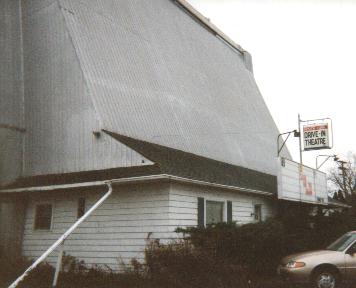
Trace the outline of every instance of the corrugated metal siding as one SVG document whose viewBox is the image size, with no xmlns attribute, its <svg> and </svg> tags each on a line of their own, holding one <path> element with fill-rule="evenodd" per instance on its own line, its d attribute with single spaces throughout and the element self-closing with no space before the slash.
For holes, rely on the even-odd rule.
<svg viewBox="0 0 356 288">
<path fill-rule="evenodd" d="M 19 127 L 23 127 L 23 89 L 21 47 L 21 32 L 20 9 L 20 1 L 16 0 L 1 0 L 0 3 L 0 93 L 0 125 L 9 125 Z M 11 181 L 21 175 L 22 165 L 22 135 L 20 132 L 7 129 L 0 127 L 0 183 L 4 184 Z"/>
<path fill-rule="evenodd" d="M 22 238 L 24 226 L 26 203 L 21 197 L 17 197 L 19 198 L 7 199 L 2 198 L 0 202 L 0 252 L 3 258 L 4 255 L 16 258 L 17 257 L 21 256 Z"/>
<path fill-rule="evenodd" d="M 197 23 L 171 1 L 166 0 L 148 1 L 142 0 L 128 1 L 100 0 L 84 1 L 59 0 L 88 86 L 104 125 L 106 129 L 141 139 L 169 146 L 230 163 L 270 173 L 276 175 L 275 154 L 278 131 L 272 118 L 259 92 L 251 72 L 246 69 L 243 57 Z"/>
<path fill-rule="evenodd" d="M 100 0 L 86 1 L 59 0 L 22 1 L 24 36 L 25 81 L 26 129 L 24 175 L 32 175 L 80 171 L 137 165 L 151 163 L 128 148 L 105 136 L 99 139 L 93 137 L 92 132 L 102 128 L 233 164 L 275 174 L 275 139 L 278 132 L 258 90 L 251 73 L 246 69 L 243 56 L 208 31 L 169 0 L 145 1 L 141 0 L 129 1 Z M 9 96 L 21 88 L 21 63 L 18 57 L 21 51 L 19 25 L 14 13 L 9 13 L 10 9 L 18 8 L 18 1 L 1 1 L 5 8 L 0 10 L 9 28 L 1 39 L 8 39 L 0 44 L 5 47 L 5 57 L 0 57 L 1 64 L 12 69 L 2 69 L 0 82 Z M 5 112 L 0 117 L 16 124 L 23 123 L 16 110 L 22 108 L 16 97 L 1 97 L 1 107 Z M 18 159 L 20 151 L 8 140 L 5 146 L 13 148 L 0 152 Z M 20 171 L 22 163 L 13 161 L 10 171 Z"/>
<path fill-rule="evenodd" d="M 0 128 L 0 184 L 6 184 L 11 182 L 21 175 L 22 171 L 22 146 L 23 136 L 20 132 Z"/>
<path fill-rule="evenodd" d="M 0 68 L 1 66 L 0 75 L 0 124 L 7 124 L 19 127 L 23 125 L 22 113 L 23 109 L 22 77 L 21 68 L 22 70 L 21 51 L 21 32 L 20 9 L 20 2 L 16 0 L 1 0 L 0 5 Z"/>
<path fill-rule="evenodd" d="M 178 226 L 183 227 L 196 226 L 198 219 L 198 197 L 202 197 L 207 200 L 227 202 L 228 201 L 232 201 L 232 220 L 238 224 L 246 224 L 254 221 L 254 216 L 250 214 L 254 213 L 254 204 L 261 204 L 263 221 L 275 214 L 275 208 L 272 199 L 261 196 L 251 195 L 240 193 L 228 192 L 223 190 L 207 188 L 203 188 L 196 186 L 177 184 L 172 184 L 169 195 L 170 217 L 170 223 L 171 227 L 176 227 Z"/>
<path fill-rule="evenodd" d="M 84 222 L 78 228 L 65 242 L 65 252 L 84 261 L 88 264 L 108 265 L 115 270 L 119 270 L 121 261 L 128 263 L 133 257 L 142 260 L 148 232 L 152 238 L 158 238 L 164 241 L 174 237 L 169 226 L 168 216 L 169 210 L 168 200 L 169 196 L 168 185 L 153 185 L 123 187 L 117 188 L 109 198 Z M 34 259 L 39 256 L 76 220 L 77 206 L 77 200 L 81 195 L 64 196 L 57 193 L 53 196 L 45 195 L 39 195 L 30 199 L 26 215 L 23 245 L 23 255 Z M 54 204 L 53 227 L 51 231 L 33 231 L 35 205 L 42 202 L 49 202 Z M 86 193 L 87 209 L 99 198 L 100 194 Z M 55 251 L 46 260 L 53 265 L 57 261 Z"/>
<path fill-rule="evenodd" d="M 27 17 L 33 14 L 35 14 L 39 11 L 57 2 L 57 0 L 32 0 L 30 1 L 22 0 L 21 4 L 22 8 L 23 16 Z"/>
<path fill-rule="evenodd" d="M 100 138 L 95 138 L 92 132 L 100 130 L 100 119 L 95 110 L 86 85 L 70 36 L 67 31 L 66 25 L 57 1 L 38 1 L 26 1 L 23 7 L 24 13 L 24 24 L 25 94 L 26 116 L 25 164 L 25 175 L 33 175 L 59 173 L 141 165 L 143 159 L 147 165 L 151 162 L 125 146 L 103 134 Z"/>
</svg>

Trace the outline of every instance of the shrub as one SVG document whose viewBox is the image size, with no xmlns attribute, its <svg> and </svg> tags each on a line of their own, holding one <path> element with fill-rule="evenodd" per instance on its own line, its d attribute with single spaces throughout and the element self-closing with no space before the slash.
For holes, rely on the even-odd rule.
<svg viewBox="0 0 356 288">
<path fill-rule="evenodd" d="M 248 268 L 251 273 L 260 273 L 269 274 L 274 272 L 280 259 L 284 254 L 285 240 L 282 222 L 273 220 L 269 220 L 265 222 L 256 223 L 239 226 L 235 224 L 229 224 L 223 223 L 203 228 L 198 228 L 178 229 L 177 231 L 189 236 L 185 239 L 189 239 L 195 247 L 207 251 L 219 259 L 235 265 Z"/>
<path fill-rule="evenodd" d="M 6 287 L 12 283 L 10 282 L 17 278 L 21 273 L 27 269 L 27 268 L 31 263 L 32 262 L 23 257 L 17 257 L 15 258 L 2 255 L 1 254 L 0 261 L 0 287 Z"/>
<path fill-rule="evenodd" d="M 17 286 L 20 288 L 30 288 L 28 287 L 46 288 L 51 287 L 54 275 L 54 268 L 47 263 L 42 263 L 27 276 L 24 281 L 23 281 Z M 19 276 L 18 274 L 15 278 Z"/>
<path fill-rule="evenodd" d="M 149 241 L 145 251 L 145 264 L 133 259 L 129 265 L 124 265 L 123 273 L 118 274 L 105 267 L 93 267 L 88 269 L 84 262 L 80 261 L 69 255 L 65 255 L 63 261 L 63 270 L 59 278 L 58 288 L 121 288 L 164 288 L 168 287 L 177 288 L 211 288 L 228 287 L 247 288 L 282 288 L 283 284 L 274 278 L 277 265 L 281 258 L 285 255 L 306 250 L 322 248 L 347 231 L 354 229 L 353 224 L 353 218 L 346 214 L 336 212 L 327 217 L 321 213 L 311 216 L 307 208 L 303 207 L 292 209 L 288 208 L 278 220 L 270 220 L 263 222 L 243 225 L 229 224 L 224 223 L 203 228 L 176 229 L 178 233 L 183 233 L 183 239 L 174 241 L 165 245 L 161 244 L 159 240 Z M 28 267 L 31 262 L 23 258 L 16 259 L 1 257 L 0 262 L 0 287 L 6 287 Z M 54 268 L 45 263 L 34 270 L 19 287 L 34 288 L 44 288 L 51 287 L 54 272 Z"/>
<path fill-rule="evenodd" d="M 225 261 L 231 264 L 246 268 L 249 274 L 257 275 L 265 277 L 274 275 L 277 267 L 281 258 L 286 255 L 303 251 L 317 249 L 322 249 L 346 232 L 353 229 L 353 220 L 344 213 L 333 212 L 329 217 L 319 213 L 314 216 L 310 216 L 309 207 L 297 207 L 297 209 L 289 209 L 279 220 L 271 219 L 264 222 L 254 223 L 239 226 L 234 223 L 230 224 L 223 223 L 201 228 L 193 227 L 185 229 L 177 229 L 177 232 L 183 233 L 185 239 L 190 241 L 195 248 L 203 250 L 221 261 Z"/>
<path fill-rule="evenodd" d="M 142 287 L 149 288 L 149 285 L 144 285 L 145 281 L 144 277 L 140 274 L 135 274 L 127 272 L 119 274 L 111 272 L 111 270 L 96 266 L 89 268 L 88 269 L 83 261 L 79 261 L 75 258 L 69 255 L 64 255 L 63 260 L 63 270 L 60 274 L 57 286 L 59 288 L 138 288 Z M 19 284 L 18 288 L 50 288 L 52 285 L 54 274 L 54 268 L 47 263 L 42 263 L 35 269 Z M 24 258 L 14 260 L 1 258 L 0 265 L 2 265 L 0 271 L 0 287 L 8 287 L 11 283 L 15 279 L 32 263 Z"/>
<path fill-rule="evenodd" d="M 147 269 L 147 276 L 154 287 L 161 287 L 184 288 L 189 287 L 193 288 L 204 287 L 208 288 L 231 287 L 245 288 L 250 287 L 248 283 L 248 276 L 245 269 L 241 266 L 235 265 L 221 258 L 217 257 L 208 250 L 196 248 L 188 241 L 180 240 L 166 245 L 162 245 L 157 241 L 153 241 L 149 243 L 146 249 L 145 254 Z"/>
</svg>

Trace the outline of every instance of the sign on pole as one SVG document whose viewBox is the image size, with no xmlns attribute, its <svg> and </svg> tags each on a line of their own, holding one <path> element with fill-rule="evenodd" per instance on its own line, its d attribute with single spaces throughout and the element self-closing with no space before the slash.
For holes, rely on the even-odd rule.
<svg viewBox="0 0 356 288">
<path fill-rule="evenodd" d="M 313 150 L 325 149 L 329 149 L 331 148 L 329 142 L 329 128 L 328 123 L 317 123 L 313 124 L 305 125 L 303 127 L 303 141 L 304 151 Z"/>
</svg>

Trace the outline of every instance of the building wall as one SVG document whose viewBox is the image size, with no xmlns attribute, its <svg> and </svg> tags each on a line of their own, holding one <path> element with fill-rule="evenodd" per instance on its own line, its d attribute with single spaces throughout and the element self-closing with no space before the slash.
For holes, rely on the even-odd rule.
<svg viewBox="0 0 356 288">
<path fill-rule="evenodd" d="M 99 131 L 102 127 L 101 118 L 97 113 L 95 106 L 92 100 L 93 96 L 89 91 L 73 45 L 71 36 L 68 32 L 62 12 L 57 1 L 53 0 L 23 1 L 23 24 L 25 99 L 25 118 L 26 128 L 25 141 L 24 174 L 26 176 L 72 172 L 142 165 L 142 159 L 148 165 L 150 161 L 104 134 L 96 138 L 92 132 Z"/>
<path fill-rule="evenodd" d="M 197 197 L 203 197 L 209 200 L 225 201 L 230 200 L 233 204 L 233 220 L 240 224 L 252 222 L 253 204 L 262 204 L 263 219 L 273 215 L 273 202 L 267 198 L 195 186 L 178 184 L 162 183 L 158 184 L 130 185 L 116 187 L 113 193 L 65 242 L 65 252 L 81 260 L 88 264 L 109 265 L 111 269 L 118 270 L 122 269 L 121 261 L 127 263 L 133 258 L 143 261 L 144 256 L 143 252 L 147 242 L 148 235 L 152 239 L 160 239 L 161 242 L 166 243 L 179 236 L 173 231 L 178 227 L 197 226 Z M 81 192 L 55 193 L 43 195 L 39 193 L 30 197 L 27 207 L 22 249 L 23 255 L 33 259 L 40 256 L 76 220 L 77 206 L 78 197 L 85 196 L 87 200 L 86 205 L 88 209 L 103 193 L 86 191 Z M 53 203 L 54 209 L 52 231 L 34 231 L 34 216 L 36 203 Z M 53 252 L 47 259 L 48 263 L 55 264 L 57 253 Z"/>
<path fill-rule="evenodd" d="M 127 262 L 135 257 L 141 261 L 149 232 L 151 238 L 169 239 L 173 237 L 168 223 L 169 205 L 168 201 L 169 195 L 168 184 L 147 184 L 143 186 L 119 186 L 115 188 L 113 193 L 65 242 L 65 252 L 84 261 L 88 264 L 105 264 L 116 270 L 120 269 L 121 261 Z M 87 201 L 86 205 L 88 209 L 103 193 L 83 191 L 79 193 L 57 193 L 50 195 L 38 194 L 30 197 L 26 216 L 23 245 L 23 255 L 32 258 L 38 258 L 72 223 L 76 222 L 78 196 L 86 195 Z M 53 226 L 51 231 L 33 231 L 34 221 L 35 203 L 49 202 L 54 204 Z M 48 263 L 55 264 L 57 252 L 53 252 L 47 259 Z"/>
<path fill-rule="evenodd" d="M 16 257 L 21 255 L 22 238 L 24 229 L 25 214 L 26 208 L 26 199 L 20 196 L 12 195 L 12 197 L 6 197 L 2 196 L 0 200 L 0 257 L 4 255 L 12 257 Z"/>
<path fill-rule="evenodd" d="M 278 130 L 259 91 L 252 73 L 246 66 L 247 58 L 238 51 L 233 49 L 200 24 L 174 1 L 168 0 L 147 1 L 143 0 L 101 0 L 89 1 L 59 0 L 66 25 L 70 34 L 89 89 L 105 129 L 125 135 L 256 170 L 276 175 L 277 169 L 275 161 Z"/>
<path fill-rule="evenodd" d="M 170 206 L 170 223 L 171 227 L 185 227 L 197 225 L 198 217 L 198 197 L 202 197 L 207 200 L 218 201 L 232 201 L 232 211 L 233 221 L 239 224 L 247 224 L 255 221 L 253 214 L 255 204 L 262 204 L 262 219 L 265 220 L 268 218 L 273 216 L 275 212 L 274 201 L 269 197 L 228 191 L 219 189 L 208 188 L 204 188 L 201 186 L 197 186 L 178 184 L 172 184 L 171 187 L 169 196 Z M 226 213 L 226 205 L 225 203 L 224 208 Z"/>
<path fill-rule="evenodd" d="M 23 164 L 23 133 L 15 129 L 23 128 L 23 89 L 22 64 L 21 14 L 20 0 L 1 0 L 0 3 L 0 185 L 9 183 L 21 176 Z M 22 231 L 23 227 L 22 222 L 24 217 L 23 213 L 24 207 L 19 199 L 12 200 L 0 198 L 0 251 L 15 255 L 20 253 Z"/>
<path fill-rule="evenodd" d="M 13 126 L 11 127 L 23 128 L 23 89 L 22 66 L 22 53 L 20 0 L 1 0 L 0 3 L 0 93 L 0 184 L 6 183 L 10 182 L 21 175 L 22 169 L 22 141 L 23 133 L 4 127 Z"/>
<path fill-rule="evenodd" d="M 0 15 L 8 26 L 0 26 L 0 32 L 6 31 L 6 38 L 0 44 L 5 57 L 0 56 L 1 71 L 0 84 L 12 95 L 24 86 L 25 116 L 20 118 L 17 112 L 19 103 L 8 96 L 4 115 L 17 121 L 25 118 L 24 163 L 17 157 L 21 147 L 17 135 L 6 135 L 0 131 L 0 139 L 6 149 L 4 165 L 0 161 L 0 169 L 17 172 L 21 167 L 25 176 L 92 170 L 141 165 L 143 157 L 105 135 L 99 138 L 93 137 L 93 131 L 104 129 L 241 166 L 276 175 L 275 154 L 278 131 L 258 89 L 245 56 L 233 49 L 201 25 L 173 1 L 167 0 L 146 1 L 112 0 L 79 1 L 71 0 L 43 0 L 21 1 L 22 7 L 23 47 L 20 42 L 19 1 L 3 0 L 0 5 L 4 5 Z M 21 51 L 23 51 L 23 77 L 21 67 Z"/>
</svg>

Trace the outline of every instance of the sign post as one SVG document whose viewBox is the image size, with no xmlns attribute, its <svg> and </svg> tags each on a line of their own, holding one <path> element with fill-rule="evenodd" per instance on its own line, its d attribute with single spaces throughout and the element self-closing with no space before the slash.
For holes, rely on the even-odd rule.
<svg viewBox="0 0 356 288">
<path fill-rule="evenodd" d="M 295 130 L 284 133 L 278 135 L 277 142 L 277 154 L 279 163 L 278 180 L 278 198 L 286 200 L 323 205 L 327 205 L 328 201 L 327 182 L 326 174 L 318 170 L 318 163 L 316 162 L 316 170 L 303 165 L 303 152 L 306 151 L 326 149 L 331 149 L 333 145 L 332 120 L 327 118 L 308 120 L 301 120 L 300 114 L 298 114 L 298 131 Z M 300 163 L 294 161 L 279 157 L 282 149 L 289 136 L 293 131 L 295 137 L 299 137 Z M 289 135 L 279 148 L 279 142 L 281 136 L 287 134 Z M 336 159 L 336 155 L 332 155 Z"/>
<path fill-rule="evenodd" d="M 303 152 L 305 151 L 327 149 L 331 149 L 333 145 L 333 138 L 330 146 L 329 136 L 333 136 L 332 129 L 332 121 L 330 118 L 326 118 L 307 120 L 301 120 L 300 114 L 298 114 L 299 147 L 300 157 L 300 161 L 298 169 L 298 191 L 295 195 L 299 195 L 299 202 L 309 202 L 324 203 L 328 201 L 324 191 L 327 188 L 322 188 L 322 197 L 313 191 L 320 191 L 320 187 L 326 187 L 326 182 L 322 176 L 316 174 L 317 172 L 303 166 Z M 281 172 L 279 181 L 283 181 L 284 167 Z M 278 190 L 284 189 L 281 184 Z M 296 198 L 290 194 L 290 199 Z M 302 123 L 305 123 L 302 132 Z M 315 199 L 311 199 L 314 195 Z M 290 165 L 291 168 L 294 165 Z"/>
<path fill-rule="evenodd" d="M 303 152 L 302 149 L 302 137 L 301 126 L 301 122 L 302 122 L 300 118 L 300 114 L 298 114 L 298 126 L 299 136 L 299 140 L 300 156 L 300 164 L 302 168 L 303 163 L 302 152 Z"/>
</svg>

